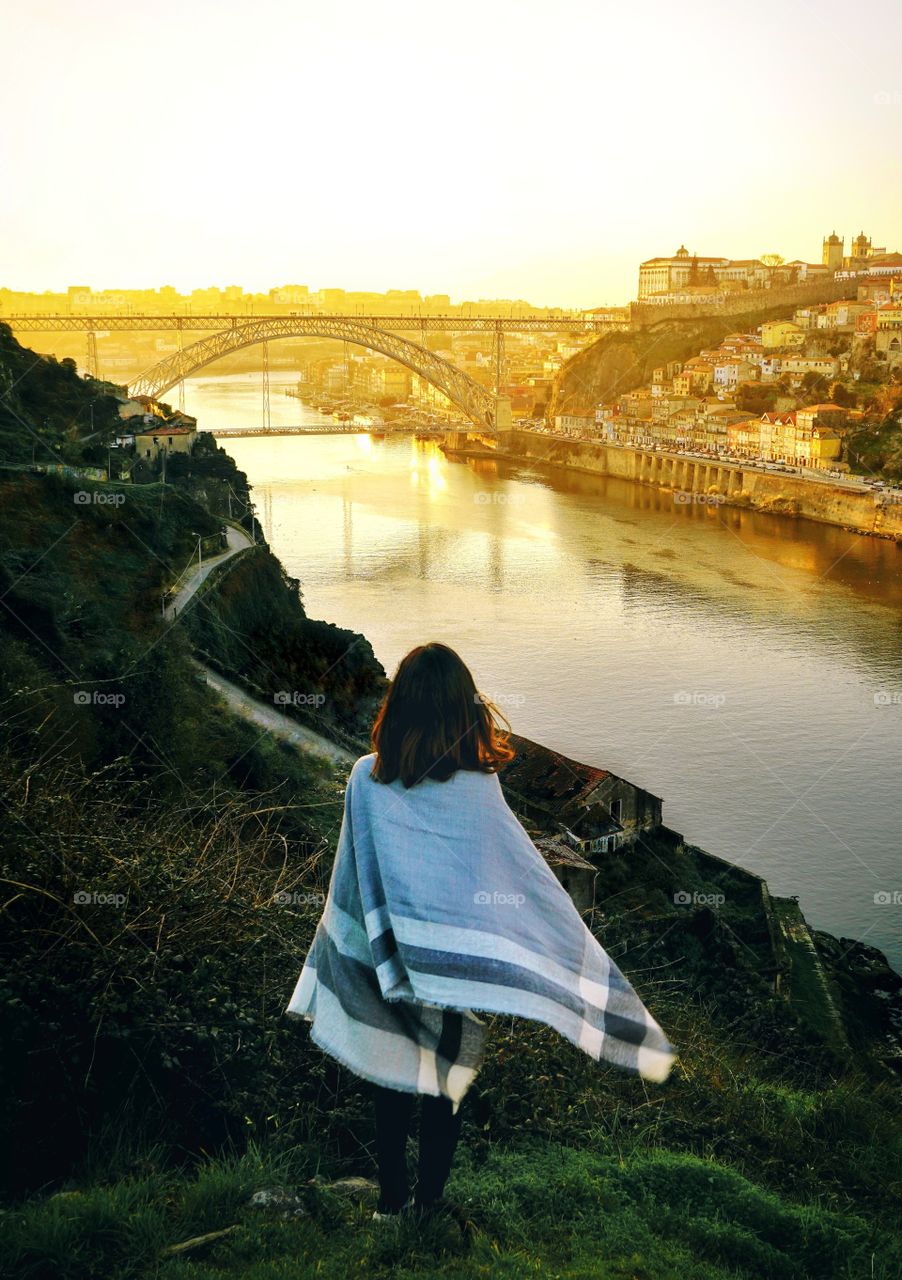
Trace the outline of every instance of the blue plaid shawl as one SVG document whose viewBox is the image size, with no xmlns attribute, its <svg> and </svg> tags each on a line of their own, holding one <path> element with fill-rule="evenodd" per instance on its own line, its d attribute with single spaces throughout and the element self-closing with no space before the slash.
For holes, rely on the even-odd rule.
<svg viewBox="0 0 902 1280">
<path fill-rule="evenodd" d="M 459 770 L 444 782 L 427 779 L 407 790 L 399 780 L 387 785 L 372 779 L 373 754 L 357 760 L 348 779 L 340 838 L 325 908 L 286 1013 L 310 1021 L 312 1038 L 323 1050 L 363 1078 L 396 1090 L 447 1096 L 456 1108 L 482 1063 L 486 1026 L 472 1010 L 520 1016 L 547 1024 L 589 1054 L 659 1082 L 667 1077 L 675 1053 L 632 987 L 587 928 L 571 900 L 507 804 L 496 774 Z"/>
</svg>

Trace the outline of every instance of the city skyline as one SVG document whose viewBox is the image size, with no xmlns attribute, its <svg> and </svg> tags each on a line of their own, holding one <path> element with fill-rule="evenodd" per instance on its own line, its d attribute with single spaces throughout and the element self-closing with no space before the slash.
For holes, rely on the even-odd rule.
<svg viewBox="0 0 902 1280">
<path fill-rule="evenodd" d="M 611 4 L 564 3 L 550 16 L 537 4 L 458 5 L 452 22 L 401 0 L 377 11 L 353 2 L 334 12 L 265 0 L 250 14 L 239 4 L 161 2 L 153 11 L 91 0 L 77 11 L 54 0 L 43 0 L 3 19 L 12 58 L 0 94 L 8 126 L 1 146 L 6 197 L 0 220 L 0 287 L 57 291 L 88 280 L 95 289 L 129 289 L 153 279 L 182 291 L 238 281 L 250 293 L 299 280 L 314 288 L 376 293 L 395 288 L 476 300 L 499 297 L 566 309 L 623 303 L 635 296 L 637 262 L 686 246 L 692 253 L 750 258 L 771 252 L 816 263 L 820 241 L 833 227 L 849 238 L 863 228 L 891 249 L 899 243 L 900 176 L 889 164 L 902 120 L 902 78 L 895 55 L 902 19 L 896 4 L 872 0 L 860 7 L 854 30 L 840 4 L 761 3 L 723 26 L 721 7 L 698 0 L 676 13 L 663 4 L 644 4 L 624 13 Z"/>
<path fill-rule="evenodd" d="M 152 311 L 185 309 L 187 314 L 245 305 L 261 311 L 268 306 L 378 314 L 384 302 L 386 311 L 407 313 L 419 309 L 434 313 L 471 307 L 481 311 L 494 305 L 519 312 L 523 309 L 574 312 L 581 308 L 562 308 L 552 303 L 535 303 L 527 298 L 454 297 L 446 292 L 429 294 L 416 289 L 388 288 L 382 291 L 311 286 L 299 281 L 284 281 L 253 291 L 236 282 L 198 285 L 180 291 L 170 284 L 104 289 L 85 283 L 44 290 L 11 290 L 0 282 L 0 315 L 6 309 L 15 314 L 21 299 L 48 300 L 49 308 L 74 313 L 107 309 L 112 314 L 149 307 Z M 862 231 L 850 241 L 845 255 L 846 237 L 834 231 L 823 237 L 820 260 L 815 253 L 807 260 L 762 263 L 759 259 L 697 258 L 682 246 L 675 256 L 659 256 L 637 264 L 638 284 L 630 302 L 657 292 L 657 301 L 678 302 L 682 294 L 667 292 L 674 270 L 685 285 L 695 273 L 697 292 L 705 293 L 704 281 L 724 279 L 732 282 L 727 288 L 762 288 L 784 282 L 820 279 L 836 271 L 866 271 L 870 265 L 878 273 L 897 270 L 898 254 L 876 245 Z M 611 303 L 611 312 L 627 309 L 621 304 Z M 47 311 L 47 303 L 36 310 Z"/>
</svg>

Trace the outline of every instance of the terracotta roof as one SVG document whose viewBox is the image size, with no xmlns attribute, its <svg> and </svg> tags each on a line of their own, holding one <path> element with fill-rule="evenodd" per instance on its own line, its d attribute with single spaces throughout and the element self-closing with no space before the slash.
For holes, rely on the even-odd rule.
<svg viewBox="0 0 902 1280">
<path fill-rule="evenodd" d="M 146 436 L 159 436 L 186 435 L 195 433 L 195 428 L 179 425 L 168 425 L 162 420 L 159 425 L 149 426 L 145 429 L 140 431 L 136 431 L 135 435 Z"/>
<path fill-rule="evenodd" d="M 605 780 L 613 776 L 609 771 L 573 760 L 548 748 L 516 735 L 511 735 L 510 741 L 516 752 L 515 758 L 499 770 L 499 778 L 502 784 L 530 801 L 556 810 L 571 805 L 590 793 Z"/>
</svg>

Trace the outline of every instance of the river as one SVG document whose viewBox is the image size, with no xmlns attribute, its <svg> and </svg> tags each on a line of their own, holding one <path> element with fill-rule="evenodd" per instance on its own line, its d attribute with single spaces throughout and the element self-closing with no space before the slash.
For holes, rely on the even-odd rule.
<svg viewBox="0 0 902 1280">
<path fill-rule="evenodd" d="M 268 541 L 290 574 L 301 580 L 307 613 L 365 633 L 389 674 L 410 646 L 437 638 L 457 648 L 517 731 L 578 759 L 606 767 L 663 797 L 665 820 L 694 843 L 765 876 L 775 894 L 797 894 L 813 926 L 878 946 L 902 969 L 902 868 L 899 833 L 902 786 L 902 549 L 838 529 L 744 511 L 675 504 L 669 494 L 617 480 L 490 463 L 448 461 L 432 443 L 355 436 L 221 440 L 248 475 Z M 187 384 L 186 407 L 207 427 L 261 420 L 260 375 L 198 378 Z M 272 375 L 272 423 L 323 421 L 319 414 L 281 393 L 292 377 Z"/>
</svg>

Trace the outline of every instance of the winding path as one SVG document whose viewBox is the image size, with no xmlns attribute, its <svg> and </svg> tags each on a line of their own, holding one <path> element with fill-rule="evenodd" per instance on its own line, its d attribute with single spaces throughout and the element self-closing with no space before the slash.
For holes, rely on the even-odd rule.
<svg viewBox="0 0 902 1280">
<path fill-rule="evenodd" d="M 196 568 L 187 567 L 178 580 L 178 585 L 175 591 L 164 606 L 163 615 L 165 621 L 173 621 L 195 594 L 200 586 L 214 568 L 237 553 L 255 545 L 249 535 L 232 525 L 225 525 L 228 545 L 226 550 L 205 560 Z"/>
<path fill-rule="evenodd" d="M 302 750 L 338 764 L 352 764 L 356 758 L 354 754 L 267 704 L 254 698 L 238 685 L 207 665 L 195 659 L 195 665 L 208 686 L 216 692 L 232 712 L 282 741 L 288 742 Z M 178 620 L 212 570 L 236 554 L 253 546 L 253 540 L 243 531 L 231 525 L 226 525 L 228 548 L 221 553 L 211 557 L 193 569 L 187 569 L 179 579 L 177 588 L 165 606 L 163 613 L 164 620 L 171 623 Z"/>
<path fill-rule="evenodd" d="M 218 693 L 233 712 L 254 725 L 271 733 L 277 739 L 291 743 L 300 749 L 327 759 L 336 764 L 353 764 L 357 757 L 349 751 L 303 725 L 276 709 L 254 698 L 239 686 L 206 665 L 198 663 L 206 683 Z"/>
</svg>

